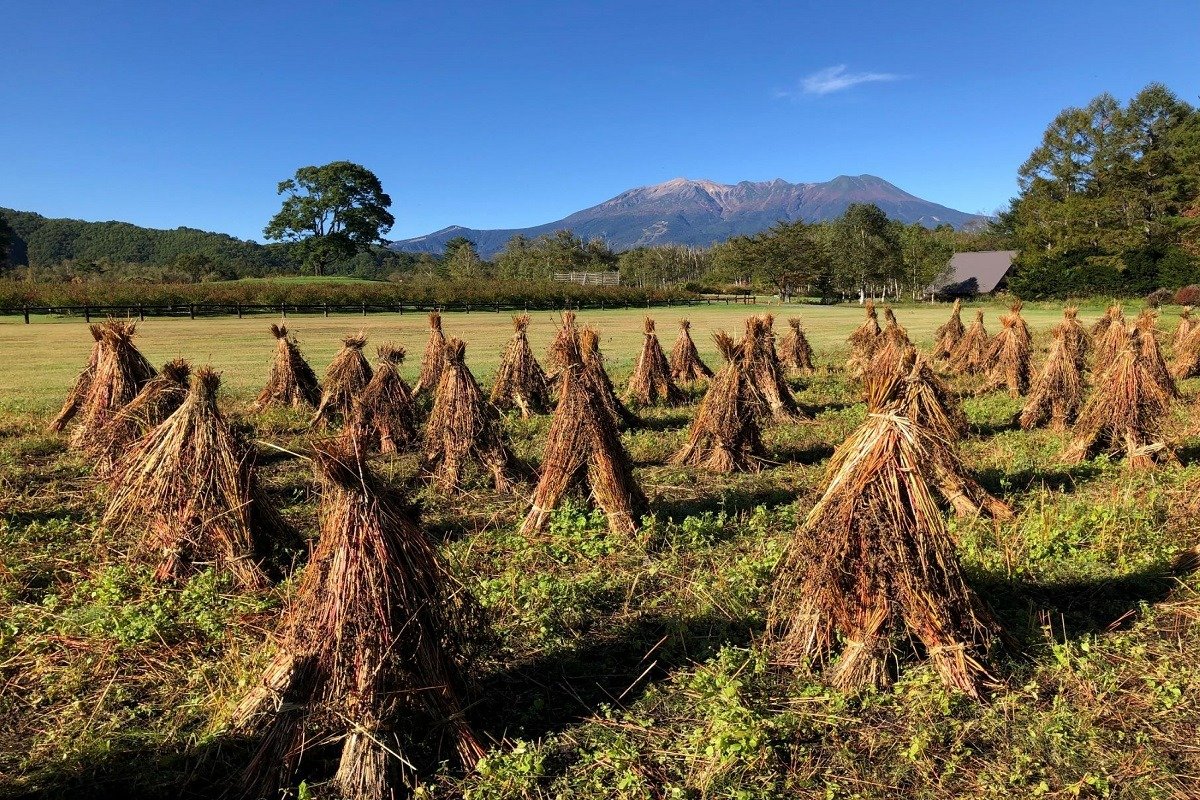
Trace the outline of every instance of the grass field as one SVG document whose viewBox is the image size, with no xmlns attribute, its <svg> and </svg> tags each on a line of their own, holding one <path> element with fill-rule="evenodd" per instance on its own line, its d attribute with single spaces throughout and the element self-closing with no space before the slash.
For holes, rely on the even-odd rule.
<svg viewBox="0 0 1200 800">
<path fill-rule="evenodd" d="M 775 466 L 759 475 L 716 476 L 665 464 L 684 440 L 693 408 L 644 410 L 645 425 L 622 435 L 653 509 L 635 540 L 616 540 L 601 517 L 577 505 L 559 511 L 548 533 L 530 540 L 516 533 L 528 495 L 496 496 L 482 480 L 466 497 L 438 498 L 416 480 L 412 455 L 377 460 L 378 470 L 424 503 L 424 523 L 457 575 L 486 609 L 496 637 L 480 647 L 470 719 L 492 750 L 477 772 L 468 776 L 441 763 L 428 742 L 405 741 L 407 757 L 421 769 L 421 796 L 443 798 L 836 798 L 1200 798 L 1200 580 L 1168 572 L 1173 555 L 1200 540 L 1200 425 L 1194 417 L 1200 380 L 1186 382 L 1170 430 L 1182 464 L 1135 475 L 1104 458 L 1072 466 L 1059 461 L 1065 438 L 1046 431 L 1021 432 L 1010 423 L 1021 402 L 996 393 L 964 401 L 973 429 L 961 452 L 985 486 L 1015 506 L 1013 522 L 950 521 L 970 581 L 1015 637 L 1019 651 L 994 663 L 1000 686 L 984 705 L 949 692 L 921 659 L 907 660 L 890 691 L 845 695 L 829 689 L 815 672 L 781 673 L 768 667 L 758 646 L 772 571 L 800 516 L 817 500 L 828 455 L 865 416 L 856 388 L 842 378 L 846 337 L 862 316 L 858 307 L 772 307 L 779 317 L 801 316 L 826 371 L 792 384 L 815 424 L 771 426 L 764 437 Z M 294 580 L 260 592 L 239 591 L 221 574 L 208 570 L 180 587 L 165 587 L 123 557 L 130 540 L 98 525 L 106 497 L 86 458 L 43 430 L 92 345 L 81 321 L 0 322 L 0 797 L 218 797 L 244 763 L 250 746 L 224 731 L 229 709 L 263 665 L 264 647 Z M 178 354 L 223 370 L 226 409 L 259 440 L 299 451 L 309 439 L 303 414 L 244 416 L 244 408 L 264 381 L 273 348 L 266 319 L 149 320 L 139 327 L 138 345 L 155 364 Z M 321 373 L 345 333 L 365 329 L 373 344 L 390 338 L 408 346 L 414 375 L 427 336 L 422 316 L 289 318 L 312 365 Z M 261 477 L 289 520 L 311 537 L 315 532 L 316 483 L 303 460 L 264 458 Z M 445 330 L 468 341 L 467 361 L 486 385 L 511 330 L 508 314 L 446 314 Z M 579 314 L 598 328 L 615 380 L 622 382 L 641 343 L 641 310 Z M 750 307 L 653 310 L 667 349 L 685 313 L 706 359 L 715 366 L 710 330 L 738 331 Z M 536 466 L 549 423 L 545 418 L 504 420 L 517 456 Z M 904 305 L 897 314 L 919 345 L 927 345 L 948 308 Z M 295 797 L 328 797 L 329 764 L 317 756 L 295 780 Z M 1041 305 L 1025 311 L 1040 349 L 1060 309 Z M 553 332 L 552 314 L 537 313 L 529 336 L 539 357 Z M 995 333 L 1000 305 L 986 305 L 988 328 Z"/>
<path fill-rule="evenodd" d="M 210 363 L 223 372 L 225 393 L 237 399 L 248 399 L 262 387 L 274 350 L 274 341 L 265 328 L 274 318 L 148 319 L 139 325 L 138 346 L 155 365 L 174 357 L 185 357 L 196 363 Z M 21 355 L 0 360 L 0 404 L 20 410 L 46 410 L 58 403 L 92 348 L 83 319 L 37 319 L 27 327 L 19 317 L 0 318 L 0 352 Z M 844 352 L 846 335 L 861 321 L 862 310 L 853 306 L 776 305 L 772 306 L 715 305 L 686 308 L 656 308 L 651 312 L 666 350 L 675 337 L 679 318 L 691 318 L 698 347 L 706 360 L 719 361 L 709 334 L 720 328 L 739 335 L 745 316 L 755 310 L 776 312 L 781 328 L 787 316 L 801 316 L 818 357 Z M 286 321 L 318 375 L 338 349 L 340 336 L 362 330 L 369 336 L 368 353 L 379 341 L 394 340 L 408 348 L 407 376 L 416 376 L 428 329 L 424 314 L 364 316 L 291 315 Z M 468 343 L 467 360 L 479 379 L 486 382 L 497 368 L 501 351 L 512 330 L 510 313 L 445 313 L 445 333 L 462 337 Z M 641 322 L 646 310 L 581 311 L 579 321 L 597 327 L 610 371 L 620 375 L 631 370 L 642 341 Z M 947 315 L 946 306 L 909 305 L 898 312 L 915 343 L 926 347 Z M 544 353 L 561 315 L 551 312 L 534 312 L 529 337 L 536 353 Z M 1024 312 L 1034 330 L 1046 330 L 1060 317 L 1059 308 L 1030 307 Z M 981 305 L 994 333 L 1003 305 Z M 1083 318 L 1099 316 L 1100 309 L 1084 309 Z M 968 306 L 962 315 L 968 324 L 974 314 Z"/>
</svg>

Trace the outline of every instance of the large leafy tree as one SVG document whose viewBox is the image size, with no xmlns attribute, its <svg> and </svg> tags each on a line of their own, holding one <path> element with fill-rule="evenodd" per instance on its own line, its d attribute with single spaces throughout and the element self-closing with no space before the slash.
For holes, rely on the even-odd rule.
<svg viewBox="0 0 1200 800">
<path fill-rule="evenodd" d="M 263 230 L 269 240 L 295 242 L 303 255 L 305 265 L 319 275 L 324 273 L 326 266 L 335 261 L 347 259 L 379 242 L 396 220 L 387 210 L 391 205 L 391 198 L 383 192 L 380 181 L 373 172 L 360 165 L 345 160 L 322 165 L 300 167 L 293 177 L 278 183 L 277 193 L 285 196 L 282 207 Z"/>
<path fill-rule="evenodd" d="M 892 289 L 896 294 L 903 274 L 903 267 L 900 242 L 885 213 L 875 204 L 854 203 L 849 206 L 843 216 L 833 223 L 831 238 L 833 263 L 836 274 L 847 288 L 851 287 L 862 297 L 873 291 Z"/>
</svg>

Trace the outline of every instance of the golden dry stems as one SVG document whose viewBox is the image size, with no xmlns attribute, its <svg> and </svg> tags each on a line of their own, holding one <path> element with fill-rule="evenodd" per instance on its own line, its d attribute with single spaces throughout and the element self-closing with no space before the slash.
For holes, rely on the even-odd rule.
<svg viewBox="0 0 1200 800">
<path fill-rule="evenodd" d="M 490 404 L 465 362 L 465 343 L 456 337 L 450 337 L 446 342 L 444 363 L 424 437 L 421 469 L 441 492 L 449 493 L 462 490 L 465 470 L 472 463 L 480 464 L 491 473 L 495 489 L 499 492 L 511 492 L 513 460 L 504 438 L 497 411 Z"/>
<path fill-rule="evenodd" d="M 90 387 L 101 354 L 103 337 L 101 324 L 91 324 L 88 329 L 94 340 L 88 360 L 84 368 L 78 375 L 59 412 L 48 427 L 51 432 L 62 432 L 77 413 Z"/>
<path fill-rule="evenodd" d="M 547 351 L 546 358 L 548 384 L 552 392 L 557 392 L 561 370 L 565 368 L 571 347 L 577 346 L 579 333 L 576 326 L 576 315 L 574 311 L 564 310 L 558 327 Z"/>
<path fill-rule="evenodd" d="M 155 370 L 135 346 L 132 341 L 136 331 L 136 323 L 132 321 L 110 319 L 99 325 L 100 341 L 96 365 L 85 391 L 79 401 L 76 415 L 78 419 L 69 440 L 72 447 L 82 449 L 96 436 L 104 425 L 139 393 L 144 385 L 156 375 Z"/>
<path fill-rule="evenodd" d="M 443 331 L 441 313 L 434 311 L 428 315 L 430 333 L 422 360 L 418 379 L 414 387 L 414 394 L 418 395 L 430 393 L 436 390 L 445 364 L 445 351 L 446 339 Z"/>
<path fill-rule="evenodd" d="M 686 397 L 672 379 L 670 366 L 655 332 L 655 322 L 649 317 L 644 317 L 643 346 L 627 385 L 626 400 L 645 406 L 662 405 L 673 406 L 684 404 Z"/>
<path fill-rule="evenodd" d="M 85 449 L 97 458 L 96 473 L 102 475 L 107 474 L 115 464 L 136 441 L 163 422 L 181 406 L 188 395 L 190 366 L 184 359 L 176 359 L 164 365 L 158 375 L 147 382 L 135 398 L 113 415 L 86 445 Z"/>
<path fill-rule="evenodd" d="M 935 342 L 932 357 L 937 360 L 944 360 L 949 358 L 953 350 L 964 335 L 965 329 L 961 319 L 962 300 L 957 298 L 954 302 L 951 315 L 948 321 L 938 328 L 935 334 Z"/>
<path fill-rule="evenodd" d="M 1114 305 L 1108 309 L 1101 322 L 1108 321 L 1100 334 L 1096 334 L 1093 327 L 1093 338 L 1095 353 L 1095 357 L 1092 369 L 1093 375 L 1100 375 L 1104 374 L 1118 354 L 1124 350 L 1130 342 L 1129 327 L 1124 318 L 1120 306 Z"/>
<path fill-rule="evenodd" d="M 343 435 L 357 441 L 364 450 L 392 454 L 413 446 L 417 439 L 417 413 L 413 392 L 399 371 L 407 352 L 402 346 L 392 343 L 385 343 L 377 348 L 378 360 L 371 380 L 355 398 Z"/>
<path fill-rule="evenodd" d="M 1134 324 L 1141 334 L 1140 338 L 1140 357 L 1148 372 L 1159 388 L 1173 399 L 1177 399 L 1181 396 L 1173 376 L 1162 354 L 1158 341 L 1157 316 L 1153 310 L 1145 309 L 1137 317 Z"/>
<path fill-rule="evenodd" d="M 984 663 L 1000 635 L 999 625 L 966 582 L 942 515 L 933 497 L 930 465 L 938 459 L 930 449 L 934 438 L 909 419 L 887 411 L 874 411 L 833 455 L 823 495 L 796 534 L 777 569 L 768 617 L 768 645 L 774 662 L 791 667 L 828 661 L 842 640 L 841 654 L 827 672 L 831 684 L 843 691 L 885 686 L 892 680 L 890 665 L 899 662 L 904 641 L 918 640 L 944 683 L 978 700 L 994 681 Z"/>
<path fill-rule="evenodd" d="M 868 374 L 874 379 L 894 374 L 901 375 L 907 372 L 908 367 L 904 362 L 906 353 L 912 346 L 906 331 L 898 322 L 891 308 L 885 308 L 885 325 L 881 334 L 877 339 L 877 345 L 870 361 Z"/>
<path fill-rule="evenodd" d="M 1171 371 L 1175 378 L 1183 380 L 1200 376 L 1200 324 L 1192 326 L 1190 331 L 1184 340 L 1175 347 L 1175 356 Z"/>
<path fill-rule="evenodd" d="M 636 532 L 641 518 L 648 511 L 648 502 L 633 475 L 632 461 L 622 445 L 613 412 L 605 400 L 603 388 L 584 362 L 584 346 L 589 338 L 594 340 L 595 332 L 585 327 L 578 341 L 567 341 L 562 352 L 567 364 L 561 370 L 562 379 L 560 395 L 547 438 L 537 486 L 533 495 L 530 510 L 522 525 L 521 532 L 530 536 L 548 527 L 552 513 L 573 486 L 585 488 L 592 500 L 606 515 L 610 532 L 627 535 Z"/>
<path fill-rule="evenodd" d="M 1020 426 L 1026 430 L 1048 424 L 1052 430 L 1062 432 L 1075 422 L 1083 402 L 1084 390 L 1084 378 L 1081 364 L 1067 344 L 1068 325 L 1064 322 L 1054 328 L 1049 352 L 1046 361 L 1033 382 L 1026 402 L 1019 419 Z"/>
<path fill-rule="evenodd" d="M 694 342 L 690 334 L 690 321 L 682 318 L 679 323 L 680 327 L 679 333 L 673 347 L 669 360 L 672 379 L 678 382 L 697 382 L 713 378 L 713 371 L 701 360 Z"/>
<path fill-rule="evenodd" d="M 780 340 L 778 353 L 780 361 L 784 368 L 795 374 L 802 375 L 812 374 L 815 370 L 813 358 L 814 352 L 803 329 L 801 320 L 797 318 L 788 318 L 789 331 Z"/>
<path fill-rule="evenodd" d="M 899 371 L 870 377 L 867 386 L 868 413 L 888 413 L 903 417 L 913 423 L 917 432 L 922 436 L 929 458 L 925 465 L 927 479 L 958 517 L 990 516 L 999 520 L 1008 520 L 1014 517 L 1012 509 L 1005 503 L 992 495 L 970 475 L 957 452 L 956 443 L 965 434 L 967 421 L 956 399 L 936 376 L 926 360 L 916 357 L 915 349 L 911 351 L 911 367 L 906 374 Z"/>
<path fill-rule="evenodd" d="M 259 486 L 254 475 L 252 449 L 228 425 L 217 407 L 218 374 L 210 366 L 194 370 L 186 400 L 169 418 L 137 442 L 131 451 L 118 463 L 109 480 L 112 496 L 102 522 L 106 526 L 141 533 L 132 556 L 157 564 L 155 578 L 166 581 L 180 580 L 211 563 L 228 572 L 245 588 L 261 588 L 267 581 L 260 564 L 274 543 L 293 535 Z"/>
<path fill-rule="evenodd" d="M 986 371 L 990 345 L 990 340 L 984 324 L 984 310 L 977 310 L 975 319 L 965 331 L 959 342 L 950 355 L 948 367 L 951 372 L 960 375 L 975 375 Z"/>
<path fill-rule="evenodd" d="M 1179 321 L 1172 338 L 1172 349 L 1178 350 L 1188 337 L 1197 324 L 1197 320 L 1192 317 L 1193 306 L 1186 306 L 1181 310 Z"/>
<path fill-rule="evenodd" d="M 536 413 L 543 413 L 549 410 L 550 392 L 546 376 L 541 366 L 537 361 L 528 342 L 527 333 L 530 317 L 527 313 L 513 318 L 515 332 L 503 352 L 500 366 L 490 394 L 490 402 L 499 409 L 519 408 L 522 417 L 527 418 Z"/>
<path fill-rule="evenodd" d="M 272 324 L 269 329 L 276 340 L 276 351 L 267 382 L 255 401 L 253 408 L 259 410 L 271 407 L 316 408 L 321 401 L 321 387 L 314 372 L 301 353 L 297 343 L 285 325 Z"/>
<path fill-rule="evenodd" d="M 382 800 L 405 793 L 403 738 L 435 737 L 448 729 L 460 762 L 471 769 L 485 752 L 464 716 L 467 645 L 481 629 L 479 609 L 446 568 L 403 497 L 369 470 L 362 450 L 326 442 L 316 447 L 313 461 L 320 486 L 320 532 L 312 557 L 284 614 L 275 640 L 275 656 L 232 714 L 234 729 L 257 736 L 261 745 L 243 775 L 242 788 L 246 797 L 275 796 L 288 784 L 309 747 L 341 739 L 341 752 L 333 783 L 339 796 Z"/>
<path fill-rule="evenodd" d="M 1103 315 L 1095 322 L 1090 330 L 1091 338 L 1097 342 L 1106 334 L 1113 321 L 1122 317 L 1122 312 L 1120 304 L 1112 304 L 1106 308 Z"/>
<path fill-rule="evenodd" d="M 811 419 L 797 404 L 787 383 L 775 349 L 773 327 L 774 315 L 748 317 L 742 345 L 743 371 L 755 398 L 756 412 L 764 419 L 769 417 L 778 422 L 806 421 Z"/>
<path fill-rule="evenodd" d="M 687 442 L 671 459 L 671 463 L 695 466 L 716 473 L 759 471 L 765 463 L 767 453 L 763 447 L 753 391 L 744 373 L 743 349 L 721 330 L 712 337 L 726 362 L 711 381 L 692 422 Z"/>
<path fill-rule="evenodd" d="M 327 368 L 323 383 L 321 400 L 311 423 L 313 427 L 326 428 L 336 416 L 347 417 L 352 410 L 354 399 L 371 380 L 373 372 L 363 353 L 367 341 L 364 332 L 342 338 L 343 346 Z"/>
<path fill-rule="evenodd" d="M 578 338 L 572 346 L 578 349 L 583 365 L 584 380 L 591 386 L 612 419 L 617 426 L 632 427 L 638 425 L 638 418 L 623 402 L 617 394 L 604 366 L 604 358 L 599 346 L 599 337 L 597 331 L 589 326 L 585 326 L 578 334 Z"/>
<path fill-rule="evenodd" d="M 1078 319 L 1078 310 L 1075 306 L 1067 305 L 1063 311 L 1063 318 L 1059 326 L 1061 330 L 1065 350 L 1075 361 L 1079 370 L 1082 374 L 1087 369 L 1087 357 L 1092 346 L 1091 338 Z"/>
<path fill-rule="evenodd" d="M 987 379 L 980 393 L 1007 388 L 1010 397 L 1016 398 L 1029 392 L 1032 354 L 1032 337 L 1017 307 L 1001 318 L 1002 327 L 991 343 L 987 359 L 989 366 Z"/>
<path fill-rule="evenodd" d="M 894 388 L 886 403 L 894 412 L 911 420 L 945 442 L 955 442 L 967 435 L 968 421 L 958 398 L 933 370 L 928 360 L 922 356 L 910 345 L 903 357 L 901 373 L 904 377 L 894 382 Z"/>
<path fill-rule="evenodd" d="M 1164 435 L 1164 425 L 1170 408 L 1171 396 L 1156 383 L 1143 358 L 1142 331 L 1135 327 L 1128 335 L 1128 341 L 1097 380 L 1095 389 L 1085 402 L 1074 428 L 1075 436 L 1062 458 L 1069 463 L 1075 463 L 1102 453 L 1125 457 L 1132 468 L 1145 468 L 1171 457 Z"/>
<path fill-rule="evenodd" d="M 847 338 L 851 348 L 851 354 L 847 364 L 847 370 L 850 377 L 855 379 L 863 377 L 868 368 L 877 348 L 881 343 L 881 336 L 882 332 L 878 322 L 878 316 L 874 301 L 867 299 L 865 306 L 866 320 Z"/>
</svg>

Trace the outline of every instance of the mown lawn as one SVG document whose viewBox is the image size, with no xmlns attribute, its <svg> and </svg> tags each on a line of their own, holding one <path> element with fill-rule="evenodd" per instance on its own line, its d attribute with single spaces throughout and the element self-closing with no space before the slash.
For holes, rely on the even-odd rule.
<svg viewBox="0 0 1200 800">
<path fill-rule="evenodd" d="M 622 435 L 654 511 L 633 541 L 609 536 L 602 517 L 578 506 L 559 511 L 548 533 L 530 540 L 517 534 L 526 498 L 494 495 L 482 480 L 470 495 L 446 501 L 419 486 L 412 455 L 377 460 L 378 470 L 425 502 L 424 523 L 459 577 L 489 612 L 495 638 L 480 644 L 471 719 L 493 749 L 475 775 L 444 766 L 426 742 L 410 743 L 428 796 L 482 798 L 803 798 L 1090 797 L 1183 798 L 1200 796 L 1200 600 L 1197 579 L 1168 572 L 1172 556 L 1199 540 L 1200 430 L 1193 412 L 1200 381 L 1187 381 L 1171 430 L 1183 465 L 1135 475 L 1104 459 L 1067 467 L 1058 461 L 1065 440 L 1045 431 L 1023 433 L 1009 424 L 1021 403 L 998 393 L 965 401 L 973 432 L 962 448 L 967 464 L 1018 511 L 1014 521 L 951 520 L 970 580 L 1015 636 L 1020 650 L 995 664 L 1002 687 L 982 706 L 947 691 L 918 658 L 905 663 L 892 690 L 848 696 L 825 688 L 818 674 L 774 672 L 758 648 L 772 571 L 801 514 L 813 505 L 831 449 L 864 417 L 856 390 L 840 374 L 845 338 L 862 316 L 856 307 L 771 308 L 804 319 L 824 372 L 793 384 L 816 424 L 771 426 L 765 437 L 776 466 L 762 474 L 720 477 L 663 464 L 684 439 L 693 407 L 645 411 L 646 425 Z M 43 430 L 91 347 L 82 322 L 0 323 L 0 794 L 0 796 L 217 797 L 245 759 L 248 745 L 223 733 L 224 716 L 262 664 L 262 647 L 294 582 L 258 593 L 243 592 L 212 571 L 169 589 L 121 557 L 129 541 L 97 526 L 105 495 L 83 457 Z M 262 319 L 147 320 L 138 344 L 156 364 L 178 354 L 223 370 L 225 409 L 263 441 L 298 451 L 308 439 L 304 416 L 284 413 L 249 418 L 243 412 L 264 379 L 274 344 Z M 333 355 L 340 334 L 365 329 L 373 343 L 391 338 L 409 347 L 414 375 L 426 336 L 419 316 L 374 316 L 289 319 L 318 373 Z M 303 460 L 274 457 L 261 470 L 269 491 L 296 526 L 315 534 L 316 483 Z M 486 385 L 511 329 L 507 314 L 447 314 L 445 330 L 468 341 L 468 361 Z M 621 384 L 641 343 L 641 311 L 580 314 L 599 329 L 614 378 Z M 739 331 L 746 307 L 654 310 L 665 348 L 685 314 L 704 356 L 715 366 L 710 330 Z M 536 466 L 550 418 L 504 422 L 518 456 Z M 903 306 L 898 315 L 918 345 L 928 345 L 947 307 Z M 1025 309 L 1041 348 L 1060 310 L 1048 306 Z M 316 758 L 299 792 L 321 797 L 328 765 Z M 538 313 L 530 337 L 540 356 L 554 331 L 550 313 Z M 987 305 L 987 322 L 994 333 L 1000 306 Z"/>
</svg>

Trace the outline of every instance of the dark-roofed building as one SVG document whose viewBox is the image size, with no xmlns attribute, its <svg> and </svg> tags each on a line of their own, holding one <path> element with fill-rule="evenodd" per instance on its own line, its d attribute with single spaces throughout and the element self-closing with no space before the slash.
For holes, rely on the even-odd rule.
<svg viewBox="0 0 1200 800">
<path fill-rule="evenodd" d="M 948 278 L 933 288 L 936 294 L 944 296 L 959 296 L 979 293 L 988 294 L 1004 288 L 1006 277 L 1019 251 L 981 251 L 955 253 L 950 261 L 950 272 Z"/>
</svg>

